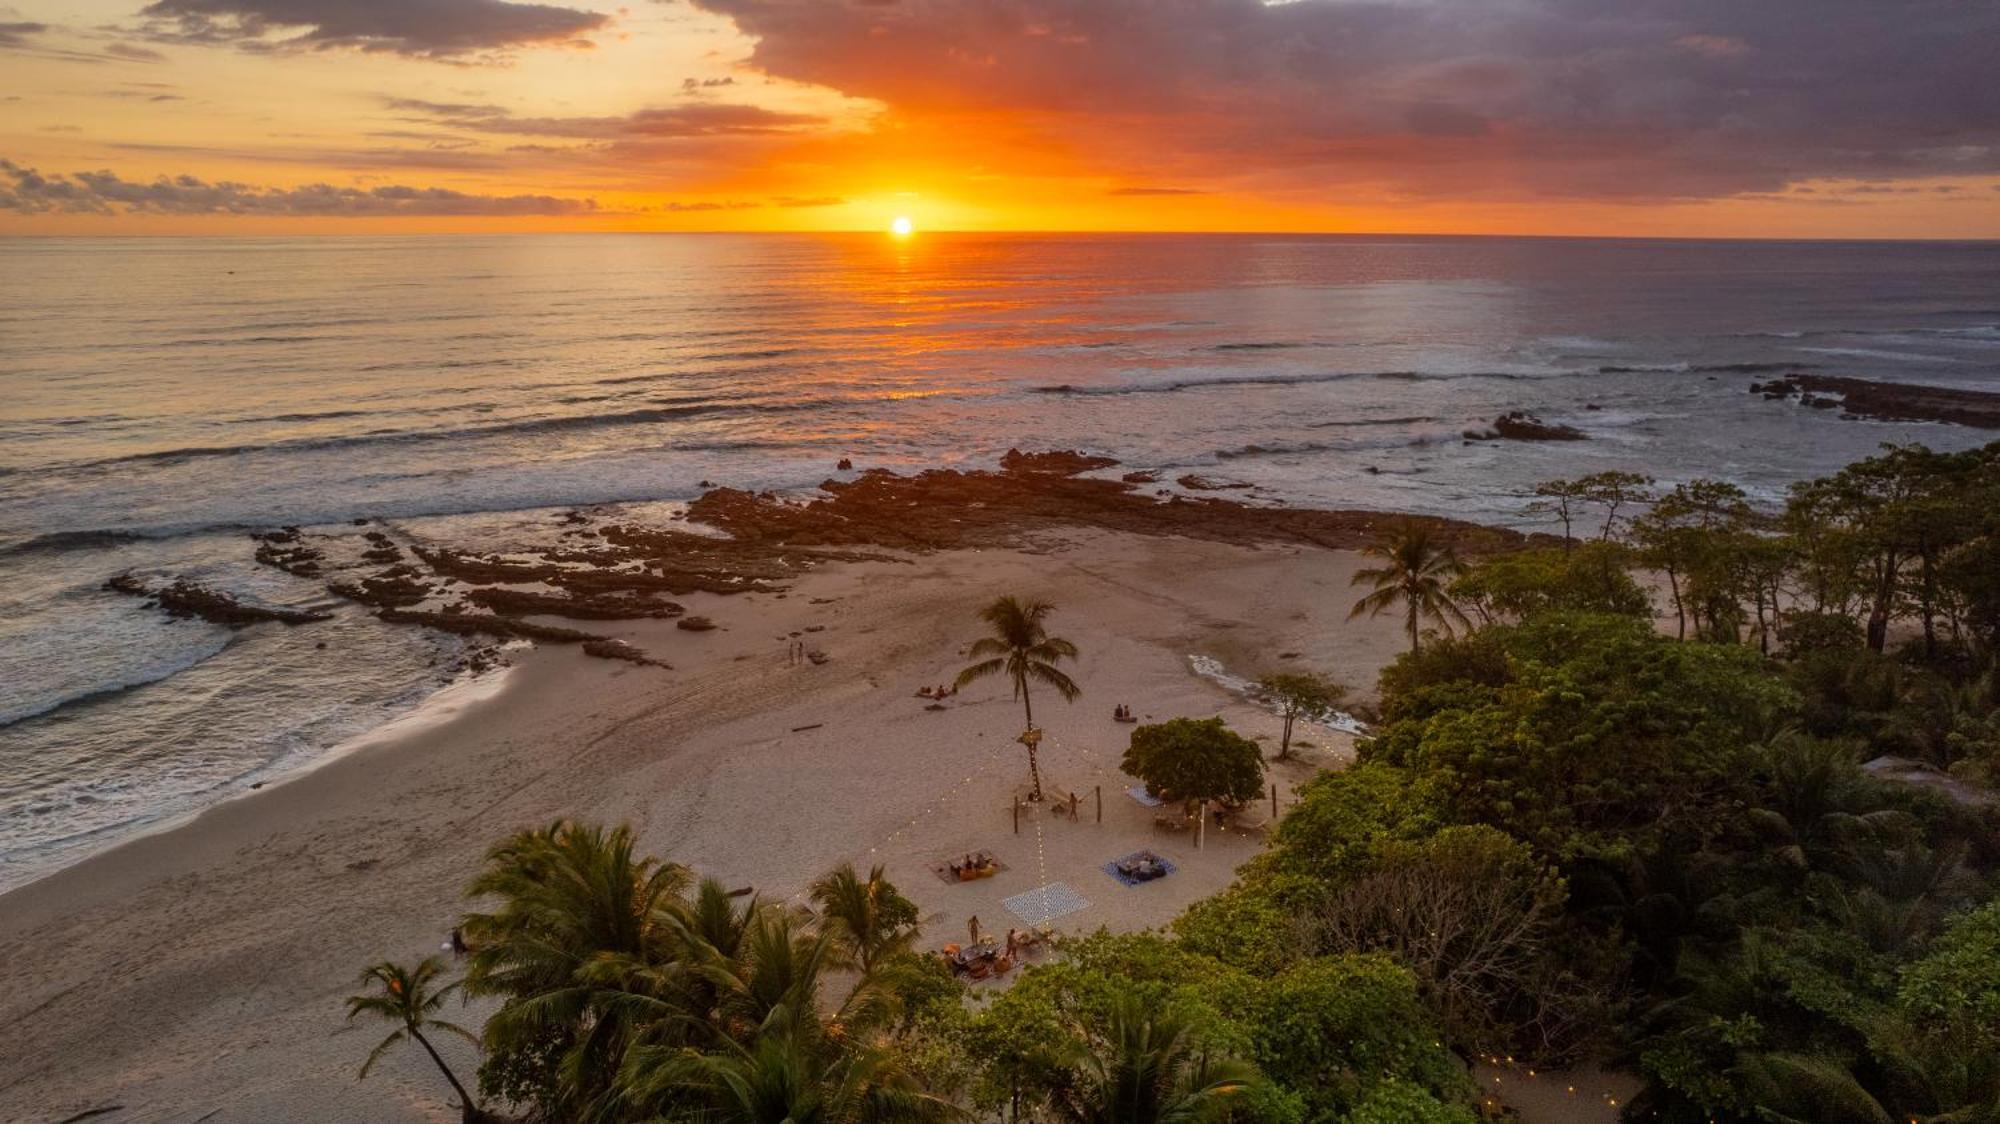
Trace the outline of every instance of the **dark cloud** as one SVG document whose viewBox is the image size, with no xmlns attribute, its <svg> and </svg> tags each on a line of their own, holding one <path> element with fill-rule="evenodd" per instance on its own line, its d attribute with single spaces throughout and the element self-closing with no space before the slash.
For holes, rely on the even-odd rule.
<svg viewBox="0 0 2000 1124">
<path fill-rule="evenodd" d="M 31 46 L 32 39 L 48 30 L 48 25 L 40 23 L 21 21 L 0 22 L 0 50 L 13 50 Z"/>
<path fill-rule="evenodd" d="M 494 105 L 434 102 L 403 98 L 388 98 L 385 105 L 416 120 L 475 132 L 608 141 L 640 138 L 661 139 L 754 135 L 784 132 L 822 123 L 824 119 L 812 115 L 774 111 L 750 105 L 722 104 L 698 104 L 637 111 L 627 115 L 582 117 L 522 117 Z"/>
<path fill-rule="evenodd" d="M 109 171 L 47 175 L 0 158 L 0 212 L 88 214 L 152 213 L 178 215 L 241 215 L 309 217 L 574 215 L 598 212 L 597 202 L 540 195 L 502 196 L 471 194 L 448 189 L 389 185 L 367 188 L 315 184 L 292 188 L 263 187 L 225 181 L 208 182 L 192 176 L 161 177 L 150 182 L 128 181 Z"/>
<path fill-rule="evenodd" d="M 718 78 L 699 79 L 691 77 L 683 79 L 682 91 L 693 92 L 709 88 L 715 88 L 731 86 L 736 83 L 732 75 Z"/>
<path fill-rule="evenodd" d="M 206 44 L 232 44 L 259 50 L 294 48 L 349 49 L 442 59 L 485 55 L 524 45 L 580 44 L 583 36 L 608 24 L 609 17 L 593 12 L 553 5 L 502 0 L 156 0 L 140 11 L 147 33 L 160 40 Z"/>
<path fill-rule="evenodd" d="M 1994 79 L 2000 4 L 1962 0 L 1508 0 L 1303 0 L 1279 4 L 1245 0 L 905 0 L 692 0 L 698 7 L 727 16 L 756 41 L 749 63 L 767 73 L 879 100 L 909 120 L 1010 116 L 1051 144 L 1132 172 L 1310 194 L 1364 187 L 1379 196 L 1682 198 L 1769 191 L 1812 177 L 1876 179 L 2000 173 L 2000 80 Z"/>
</svg>

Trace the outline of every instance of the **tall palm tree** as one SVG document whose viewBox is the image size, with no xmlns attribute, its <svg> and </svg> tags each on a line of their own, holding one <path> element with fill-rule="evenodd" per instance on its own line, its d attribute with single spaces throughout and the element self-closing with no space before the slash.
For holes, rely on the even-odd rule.
<svg viewBox="0 0 2000 1124">
<path fill-rule="evenodd" d="M 851 864 L 844 864 L 812 883 L 811 895 L 825 924 L 833 928 L 851 960 L 864 972 L 871 972 L 886 956 L 909 950 L 918 934 L 919 908 L 906 898 L 886 879 L 882 865 L 873 866 L 864 880 Z"/>
<path fill-rule="evenodd" d="M 552 1075 L 564 1119 L 585 1120 L 611 1112 L 608 1095 L 629 1042 L 653 1032 L 675 991 L 674 971 L 683 957 L 680 893 L 690 879 L 685 867 L 636 855 L 630 827 L 604 828 L 560 820 L 547 828 L 520 832 L 495 846 L 468 894 L 499 899 L 493 911 L 468 914 L 462 928 L 472 947 L 465 984 L 470 994 L 504 996 L 505 1002 L 485 1024 L 485 1043 L 490 1052 L 546 1057 L 553 1049 L 558 1060 Z"/>
<path fill-rule="evenodd" d="M 1350 620 L 1363 615 L 1377 616 L 1401 602 L 1405 607 L 1411 652 L 1420 650 L 1420 621 L 1427 617 L 1450 636 L 1453 624 L 1468 628 L 1470 623 L 1446 591 L 1449 580 L 1465 569 L 1449 545 L 1440 541 L 1430 528 L 1418 522 L 1402 522 L 1388 539 L 1377 541 L 1362 550 L 1365 555 L 1382 560 L 1384 565 L 1358 570 L 1349 584 L 1370 587 L 1373 591 L 1356 602 L 1347 616 Z"/>
<path fill-rule="evenodd" d="M 406 1039 L 414 1041 L 425 1050 L 457 1094 L 465 1120 L 479 1120 L 479 1107 L 423 1032 L 427 1029 L 454 1034 L 476 1044 L 479 1039 L 464 1028 L 435 1016 L 445 1001 L 460 985 L 456 982 L 434 986 L 444 967 L 440 958 L 432 955 L 410 969 L 387 961 L 369 967 L 362 976 L 362 983 L 375 986 L 375 990 L 347 998 L 349 1020 L 367 1013 L 399 1025 L 370 1052 L 358 1075 L 364 1079 L 378 1060 L 391 1048 Z"/>
<path fill-rule="evenodd" d="M 1015 697 L 1023 702 L 1028 731 L 1035 730 L 1029 686 L 1031 680 L 1047 685 L 1066 701 L 1073 701 L 1082 694 L 1079 686 L 1054 665 L 1078 657 L 1078 648 L 1068 640 L 1047 635 L 1045 622 L 1056 607 L 1038 599 L 1024 601 L 1011 595 L 998 598 L 977 614 L 990 626 L 991 634 L 974 642 L 968 654 L 980 660 L 961 670 L 955 681 L 960 687 L 985 677 L 1004 673 L 1013 683 Z M 1023 739 L 1028 750 L 1034 801 L 1042 798 L 1036 742 L 1031 733 Z"/>
<path fill-rule="evenodd" d="M 1081 1038 L 1069 1048 L 1067 1076 L 1050 1100 L 1057 1118 L 1070 1124 L 1199 1124 L 1224 1119 L 1245 1092 L 1262 1079 L 1253 1065 L 1238 1060 L 1212 1055 L 1198 1043 L 1187 1021 L 1166 1012 L 1148 1010 L 1128 996 L 1114 1005 L 1106 1032 L 1097 1042 Z"/>
</svg>

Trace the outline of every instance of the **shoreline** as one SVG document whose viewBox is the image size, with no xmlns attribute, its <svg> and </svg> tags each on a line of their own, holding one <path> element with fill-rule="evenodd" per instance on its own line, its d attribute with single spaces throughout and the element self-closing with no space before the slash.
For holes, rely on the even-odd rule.
<svg viewBox="0 0 2000 1124">
<path fill-rule="evenodd" d="M 634 824 L 644 849 L 782 900 L 840 861 L 879 861 L 924 910 L 926 943 L 947 939 L 975 912 L 990 926 L 1011 923 L 1000 899 L 1058 881 L 1073 885 L 1090 906 L 1054 926 L 1125 929 L 1164 924 L 1192 901 L 1223 887 L 1259 844 L 1218 832 L 1199 853 L 1185 837 L 1162 836 L 1117 782 L 1115 702 L 1151 717 L 1220 715 L 1275 748 L 1276 717 L 1196 673 L 1190 653 L 1247 677 L 1285 666 L 1316 666 L 1364 688 L 1401 643 L 1395 620 L 1344 621 L 1345 581 L 1358 556 L 1306 545 L 1253 546 L 1072 528 L 1030 535 L 1013 550 L 973 548 L 817 567 L 784 593 L 690 596 L 688 608 L 716 616 L 720 629 L 691 635 L 664 621 L 611 622 L 609 633 L 672 655 L 675 671 L 587 658 L 571 647 L 527 651 L 497 689 L 438 721 L 364 739 L 319 766 L 0 895 L 0 1024 L 17 1030 L 0 1053 L 0 1116 L 120 1104 L 191 1115 L 226 1107 L 254 1118 L 423 1119 L 431 1101 L 422 1067 L 389 1063 L 365 1085 L 352 1079 L 364 1046 L 345 1034 L 338 1001 L 363 963 L 434 952 L 486 847 L 510 830 L 562 816 Z M 936 713 L 914 691 L 954 671 L 979 598 L 1007 590 L 1051 596 L 1061 606 L 1055 624 L 1084 648 L 1084 701 L 1051 714 L 1050 783 L 1104 801 L 1105 822 L 1037 821 L 1019 838 L 1007 830 L 1007 797 L 1026 769 L 1009 737 L 1019 718 L 1004 690 L 983 686 Z M 1140 846 L 1173 855 L 1182 873 L 1139 890 L 1115 885 L 1096 867 Z M 945 885 L 926 873 L 936 857 L 974 848 L 993 849 L 1011 869 L 976 886 Z M 825 665 L 786 666 L 788 635 L 810 627 L 831 656 Z M 1307 753 L 1317 763 L 1340 758 L 1352 739 L 1331 733 Z M 1312 775 L 1305 764 L 1276 767 L 1281 787 Z M 1173 574 L 1209 573 L 1200 590 L 1180 589 Z"/>
</svg>

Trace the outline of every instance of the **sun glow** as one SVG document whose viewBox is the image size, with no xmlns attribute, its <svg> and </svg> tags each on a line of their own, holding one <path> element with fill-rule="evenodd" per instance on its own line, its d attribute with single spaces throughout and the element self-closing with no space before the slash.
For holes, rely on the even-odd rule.
<svg viewBox="0 0 2000 1124">
<path fill-rule="evenodd" d="M 914 231 L 914 224 L 908 216 L 898 216 L 890 223 L 890 232 L 894 237 L 903 238 L 911 236 Z"/>
</svg>

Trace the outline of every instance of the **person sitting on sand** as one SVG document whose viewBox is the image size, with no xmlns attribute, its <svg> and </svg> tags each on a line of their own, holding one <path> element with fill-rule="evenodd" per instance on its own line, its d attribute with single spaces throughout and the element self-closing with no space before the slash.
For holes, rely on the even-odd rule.
<svg viewBox="0 0 2000 1124">
<path fill-rule="evenodd" d="M 925 685 L 919 688 L 918 697 L 931 698 L 935 697 L 932 686 Z"/>
</svg>

